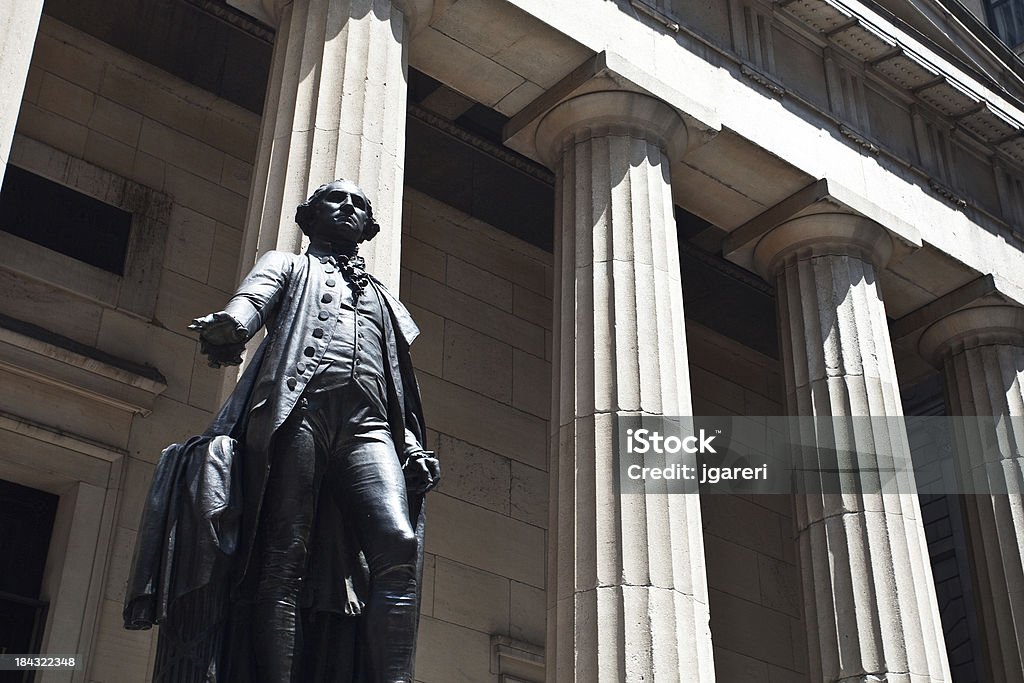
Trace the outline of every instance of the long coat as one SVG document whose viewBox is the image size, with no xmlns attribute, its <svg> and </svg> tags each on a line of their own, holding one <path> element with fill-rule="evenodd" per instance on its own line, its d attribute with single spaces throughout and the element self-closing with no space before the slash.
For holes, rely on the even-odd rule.
<svg viewBox="0 0 1024 683">
<path fill-rule="evenodd" d="M 265 325 L 268 332 L 235 389 L 202 438 L 167 449 L 160 465 L 167 475 L 155 478 L 137 541 L 136 558 L 126 598 L 126 625 L 132 615 L 131 628 L 141 628 L 169 617 L 174 623 L 175 600 L 179 600 L 179 623 L 208 629 L 210 623 L 195 624 L 191 615 L 202 613 L 204 622 L 228 619 L 227 633 L 218 633 L 216 648 L 207 648 L 199 659 L 208 659 L 209 672 L 195 671 L 195 677 L 167 674 L 167 680 L 246 680 L 249 655 L 247 606 L 252 597 L 254 578 L 248 570 L 257 537 L 259 516 L 271 466 L 270 449 L 274 435 L 295 408 L 312 373 L 295 372 L 297 362 L 319 363 L 338 323 L 337 310 L 320 300 L 327 278 L 315 252 L 302 255 L 272 251 L 262 257 L 224 309 L 244 325 L 250 337 Z M 314 662 L 316 681 L 359 681 L 356 638 L 352 617 L 361 613 L 366 593 L 367 569 L 353 535 L 333 504 L 318 507 L 311 545 L 311 562 L 303 594 L 304 620 L 320 631 L 319 638 L 330 644 L 335 660 Z M 425 436 L 423 413 L 408 347 L 420 333 L 407 310 L 380 282 L 370 277 L 370 286 L 385 306 L 384 327 L 388 421 L 400 457 L 420 450 Z M 180 539 L 197 535 L 184 527 L 203 517 L 194 510 L 196 499 L 209 498 L 179 473 L 210 468 L 209 458 L 223 452 L 206 447 L 216 435 L 233 435 L 241 441 L 234 463 L 216 462 L 217 467 L 234 469 L 223 478 L 234 482 L 231 504 L 242 511 L 230 549 L 213 542 L 187 548 L 188 563 L 174 560 Z M 424 519 L 423 496 L 409 494 L 410 517 L 418 540 L 418 574 L 422 571 Z M 170 669 L 184 660 L 196 661 L 195 653 L 171 652 L 174 646 L 168 641 L 166 658 L 158 651 L 157 668 L 166 660 Z M 166 568 L 183 566 L 203 569 L 165 576 Z M 213 586 L 210 577 L 232 576 L 227 586 Z M 231 615 L 219 614 L 211 606 L 231 604 Z M 325 333 L 315 338 L 312 330 L 320 327 Z M 178 641 L 196 640 L 183 633 Z M 305 355 L 308 347 L 315 349 L 312 357 Z"/>
<path fill-rule="evenodd" d="M 240 538 L 241 561 L 247 565 L 270 466 L 269 455 L 272 438 L 294 409 L 313 372 L 298 373 L 295 366 L 301 362 L 315 367 L 322 359 L 338 323 L 338 297 L 325 304 L 319 295 L 327 291 L 326 280 L 330 277 L 317 262 L 319 256 L 314 252 L 302 255 L 273 251 L 263 256 L 224 309 L 244 325 L 251 337 L 265 324 L 268 330 L 260 367 L 248 395 L 242 395 L 248 388 L 240 386 L 227 401 L 226 411 L 232 402 L 243 401 L 248 425 L 244 447 L 242 532 Z M 408 455 L 422 448 L 425 432 L 421 403 L 408 349 L 420 332 L 406 309 L 381 283 L 371 277 L 370 285 L 380 296 L 385 308 L 384 325 L 388 419 L 397 454 Z M 415 529 L 422 500 L 409 500 Z M 354 595 L 347 595 L 346 612 L 355 608 L 350 602 Z M 313 331 L 318 328 L 325 330 L 322 336 L 314 338 Z M 313 356 L 306 356 L 306 348 L 314 348 Z M 344 282 L 340 274 L 334 274 L 334 279 Z"/>
</svg>

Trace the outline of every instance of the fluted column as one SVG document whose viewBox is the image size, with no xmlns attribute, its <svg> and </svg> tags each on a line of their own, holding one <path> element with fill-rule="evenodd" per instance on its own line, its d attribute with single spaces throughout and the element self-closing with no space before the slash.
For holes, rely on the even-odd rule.
<svg viewBox="0 0 1024 683">
<path fill-rule="evenodd" d="M 844 213 L 826 213 L 795 218 L 763 235 L 754 250 L 754 268 L 776 285 L 789 414 L 819 418 L 802 435 L 813 457 L 827 459 L 832 448 L 857 453 L 860 470 L 837 489 L 826 471 L 810 482 L 806 495 L 795 495 L 797 533 L 812 681 L 834 683 L 881 681 L 888 683 L 950 681 L 950 677 L 928 555 L 912 473 L 887 483 L 884 495 L 873 466 L 885 467 L 888 456 L 906 462 L 910 454 L 905 430 L 898 420 L 851 421 L 854 416 L 900 417 L 902 410 L 886 317 L 876 275 L 893 248 L 887 233 L 871 221 Z"/>
<path fill-rule="evenodd" d="M 383 231 L 360 249 L 373 273 L 397 292 L 400 265 L 401 213 L 404 168 L 407 89 L 407 51 L 410 35 L 429 20 L 433 0 L 235 0 L 232 4 L 277 26 L 273 61 L 265 104 L 245 238 L 242 268 L 245 272 L 258 255 L 272 249 L 299 251 L 303 236 L 294 222 L 294 208 L 319 185 L 340 177 L 355 181 L 367 194 Z"/>
<path fill-rule="evenodd" d="M 556 173 L 556 277 L 548 607 L 547 681 L 554 683 L 714 681 L 700 506 L 696 494 L 620 496 L 616 482 L 618 466 L 612 423 L 622 415 L 690 415 L 691 406 L 677 242 L 671 196 L 669 161 L 685 142 L 686 128 L 674 109 L 648 96 L 623 92 L 595 92 L 567 100 L 548 113 L 538 128 L 537 146 Z"/>
<path fill-rule="evenodd" d="M 14 0 L 0 3 L 0 86 L 0 185 L 4 178 L 30 64 L 43 6 L 43 0 Z"/>
<path fill-rule="evenodd" d="M 932 324 L 922 336 L 920 346 L 923 354 L 943 369 L 949 414 L 960 416 L 976 416 L 980 419 L 965 420 L 956 431 L 959 470 L 970 494 L 963 497 L 969 532 L 978 609 L 986 646 L 990 680 L 994 683 L 1024 682 L 1024 485 L 1024 310 L 1015 306 L 1001 305 L 961 309 Z"/>
</svg>

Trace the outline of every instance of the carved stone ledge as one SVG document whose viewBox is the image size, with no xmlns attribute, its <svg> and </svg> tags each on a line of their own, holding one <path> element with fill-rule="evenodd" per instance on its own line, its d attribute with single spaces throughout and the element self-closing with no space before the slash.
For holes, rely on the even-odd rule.
<svg viewBox="0 0 1024 683">
<path fill-rule="evenodd" d="M 682 240 L 679 245 L 680 253 L 696 260 L 725 276 L 735 280 L 768 296 L 775 297 L 775 288 L 763 279 L 742 268 L 735 265 L 731 262 L 717 257 Z"/>
<path fill-rule="evenodd" d="M 50 426 L 38 423 L 20 416 L 0 411 L 0 432 L 6 432 L 19 435 L 73 452 L 110 463 L 115 463 L 127 454 L 126 450 L 113 446 L 88 439 L 63 431 L 56 430 Z"/>
<path fill-rule="evenodd" d="M 630 0 L 631 6 L 640 12 L 650 17 L 670 30 L 677 33 L 681 30 L 679 22 L 659 9 L 652 6 L 643 0 Z"/>
<path fill-rule="evenodd" d="M 542 683 L 545 679 L 544 648 L 536 645 L 501 635 L 491 635 L 491 660 L 490 669 L 491 673 L 498 674 L 500 683 Z"/>
<path fill-rule="evenodd" d="M 1019 135 L 1024 135 L 1024 123 L 1004 113 L 1011 103 L 988 91 L 979 83 L 967 84 L 945 73 L 927 56 L 906 47 L 900 36 L 900 29 L 871 11 L 866 11 L 860 6 L 839 0 L 775 0 L 774 6 L 801 25 L 809 32 L 826 36 L 834 48 L 861 61 L 893 86 L 945 118 L 950 124 L 967 132 L 994 150 L 999 149 L 1018 162 L 1024 162 L 1024 144 L 1014 144 Z M 933 186 L 935 191 L 960 207 L 962 199 L 947 190 L 943 191 Z"/>
<path fill-rule="evenodd" d="M 859 146 L 863 148 L 872 155 L 878 155 L 880 152 L 880 148 L 851 128 L 841 124 L 838 131 L 845 137 L 849 139 Z"/>
<path fill-rule="evenodd" d="M 759 85 L 770 92 L 774 95 L 781 98 L 785 96 L 786 90 L 783 86 L 759 71 L 743 63 L 740 69 L 742 75 Z"/>
<path fill-rule="evenodd" d="M 439 115 L 414 104 L 409 104 L 408 109 L 409 116 L 425 123 L 481 151 L 486 153 L 516 169 L 533 177 L 549 185 L 554 185 L 555 179 L 554 174 L 527 158 L 495 144 L 461 127 Z"/>
<path fill-rule="evenodd" d="M 963 209 L 967 207 L 968 203 L 967 201 L 955 193 L 952 189 L 932 178 L 929 178 L 929 187 L 935 192 L 959 208 Z"/>
<path fill-rule="evenodd" d="M 184 0 L 188 3 L 197 7 L 203 11 L 243 31 L 268 44 L 273 44 L 275 32 L 272 27 L 252 18 L 243 12 L 233 7 L 215 2 L 211 0 Z"/>
<path fill-rule="evenodd" d="M 0 367 L 9 372 L 51 385 L 125 411 L 147 415 L 152 411 L 154 399 L 166 389 L 166 379 L 155 369 L 138 365 L 85 346 L 38 327 L 4 316 L 0 316 Z"/>
</svg>

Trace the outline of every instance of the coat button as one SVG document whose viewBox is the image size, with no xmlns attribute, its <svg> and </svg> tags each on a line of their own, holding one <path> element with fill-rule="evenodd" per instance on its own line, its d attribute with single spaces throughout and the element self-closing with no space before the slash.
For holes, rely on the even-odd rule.
<svg viewBox="0 0 1024 683">
<path fill-rule="evenodd" d="M 333 274 L 335 271 L 334 267 L 330 265 L 326 265 L 324 269 L 325 273 L 329 274 Z"/>
<path fill-rule="evenodd" d="M 321 301 L 324 303 L 331 303 L 333 299 L 332 295 L 329 293 L 325 293 L 322 297 Z"/>
<path fill-rule="evenodd" d="M 322 321 L 326 321 L 330 318 L 330 314 L 326 311 L 321 311 L 318 315 L 318 319 Z"/>
<path fill-rule="evenodd" d="M 331 278 L 328 278 L 325 283 L 327 287 L 333 287 L 337 284 L 336 283 L 335 279 Z"/>
<path fill-rule="evenodd" d="M 297 384 L 297 380 L 293 377 L 289 377 L 286 381 L 286 384 L 289 390 L 294 390 Z"/>
<path fill-rule="evenodd" d="M 313 337 L 318 339 L 323 338 L 325 333 L 323 329 L 324 328 L 315 328 L 312 333 Z"/>
<path fill-rule="evenodd" d="M 309 346 L 305 348 L 303 352 L 306 357 L 313 357 L 315 354 L 315 348 L 311 346 Z"/>
</svg>

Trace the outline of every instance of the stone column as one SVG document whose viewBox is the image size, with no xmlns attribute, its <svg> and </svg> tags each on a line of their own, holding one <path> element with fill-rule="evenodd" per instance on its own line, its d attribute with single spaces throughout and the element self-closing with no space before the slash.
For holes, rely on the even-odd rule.
<svg viewBox="0 0 1024 683">
<path fill-rule="evenodd" d="M 962 497 L 970 536 L 976 598 L 986 646 L 989 675 L 993 683 L 1024 681 L 1024 484 L 1024 309 L 1007 305 L 985 306 L 957 310 L 930 326 L 921 337 L 921 353 L 943 369 L 949 414 L 960 416 L 980 416 L 979 420 L 966 420 L 956 432 L 960 474 L 969 494 Z"/>
<path fill-rule="evenodd" d="M 677 112 L 662 102 L 640 94 L 612 91 L 588 93 L 562 103 L 546 115 L 537 131 L 537 147 L 556 174 L 556 274 L 551 489 L 549 540 L 547 678 L 550 683 L 714 681 L 700 506 L 697 495 L 619 496 L 616 483 L 618 465 L 612 425 L 618 415 L 690 415 L 691 407 L 677 243 L 668 164 L 685 143 L 686 129 Z"/>
<path fill-rule="evenodd" d="M 303 236 L 294 222 L 294 207 L 321 184 L 342 177 L 358 183 L 372 200 L 374 215 L 383 228 L 379 235 L 361 248 L 371 271 L 397 293 L 399 280 L 407 91 L 408 40 L 415 30 L 427 24 L 434 0 L 233 0 L 235 6 L 278 27 L 265 105 L 245 236 L 241 269 L 246 272 L 258 255 L 272 249 L 300 251 Z"/>
<path fill-rule="evenodd" d="M 14 0 L 0 3 L 0 58 L 0 185 L 2 183 L 8 161 L 27 76 L 43 7 L 43 0 Z"/>
<path fill-rule="evenodd" d="M 811 681 L 835 683 L 886 681 L 890 683 L 950 681 L 950 675 L 913 475 L 901 479 L 883 493 L 868 471 L 862 469 L 857 486 L 847 481 L 840 491 L 821 474 L 815 476 L 806 495 L 795 495 L 797 534 L 810 658 Z M 884 305 L 876 276 L 893 248 L 886 232 L 869 220 L 842 212 L 800 216 L 772 229 L 758 241 L 753 254 L 754 268 L 776 287 L 789 414 L 825 418 L 804 442 L 818 458 L 837 445 L 855 449 L 862 468 L 873 455 L 910 458 L 905 428 L 898 420 L 851 421 L 855 416 L 901 417 L 902 409 Z"/>
</svg>

